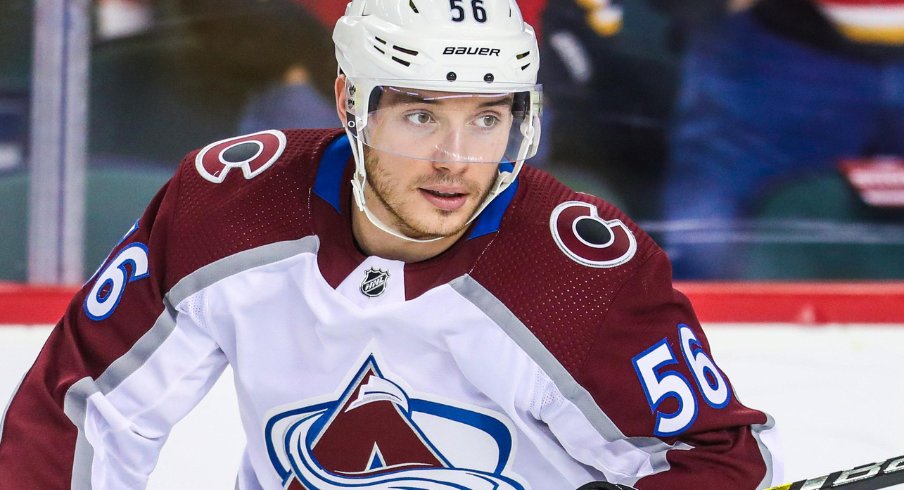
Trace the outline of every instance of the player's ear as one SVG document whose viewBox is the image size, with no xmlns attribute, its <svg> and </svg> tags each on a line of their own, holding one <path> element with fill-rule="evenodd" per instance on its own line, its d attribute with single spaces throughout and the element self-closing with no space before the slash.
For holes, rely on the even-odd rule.
<svg viewBox="0 0 904 490">
<path fill-rule="evenodd" d="M 335 91 L 336 109 L 343 127 L 347 127 L 347 115 L 346 111 L 347 105 L 347 96 L 346 85 L 347 81 L 345 75 L 340 73 L 337 77 L 334 86 Z"/>
</svg>

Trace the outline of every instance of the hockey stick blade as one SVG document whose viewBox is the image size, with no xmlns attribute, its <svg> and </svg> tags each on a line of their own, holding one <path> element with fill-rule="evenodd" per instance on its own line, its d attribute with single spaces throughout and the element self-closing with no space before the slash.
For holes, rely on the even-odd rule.
<svg viewBox="0 0 904 490">
<path fill-rule="evenodd" d="M 871 490 L 887 488 L 897 484 L 904 484 L 904 456 L 899 456 L 883 461 L 859 466 L 849 470 L 834 472 L 823 476 L 770 488 L 766 490 L 816 490 L 837 488 L 841 490 Z"/>
</svg>

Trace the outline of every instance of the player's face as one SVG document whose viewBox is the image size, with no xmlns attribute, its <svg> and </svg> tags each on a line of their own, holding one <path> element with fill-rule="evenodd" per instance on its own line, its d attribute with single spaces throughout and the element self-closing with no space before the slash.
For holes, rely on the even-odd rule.
<svg viewBox="0 0 904 490">
<path fill-rule="evenodd" d="M 486 198 L 497 174 L 498 165 L 504 155 L 512 122 L 511 109 L 512 95 L 466 96 L 421 91 L 416 97 L 403 92 L 385 91 L 378 109 L 369 116 L 369 138 L 374 144 L 366 148 L 365 159 L 368 185 L 366 197 L 369 208 L 382 220 L 412 238 L 428 238 L 450 236 L 463 231 L 477 208 Z"/>
</svg>

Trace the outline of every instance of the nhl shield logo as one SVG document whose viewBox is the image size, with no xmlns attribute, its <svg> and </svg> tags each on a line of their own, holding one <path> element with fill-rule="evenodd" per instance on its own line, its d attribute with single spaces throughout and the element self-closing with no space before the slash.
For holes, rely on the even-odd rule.
<svg viewBox="0 0 904 490">
<path fill-rule="evenodd" d="M 365 279 L 362 281 L 360 289 L 365 296 L 372 297 L 377 297 L 384 293 L 389 275 L 389 272 L 374 268 L 370 268 L 365 273 Z"/>
</svg>

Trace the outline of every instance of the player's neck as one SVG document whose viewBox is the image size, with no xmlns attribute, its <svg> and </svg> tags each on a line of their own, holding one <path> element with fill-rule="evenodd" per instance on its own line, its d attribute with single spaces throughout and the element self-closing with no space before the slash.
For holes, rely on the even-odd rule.
<svg viewBox="0 0 904 490">
<path fill-rule="evenodd" d="M 432 242 L 414 242 L 395 237 L 380 229 L 370 221 L 362 211 L 353 206 L 352 215 L 352 231 L 357 244 L 363 253 L 369 256 L 374 256 L 411 263 L 427 260 L 441 254 L 457 242 L 467 230 L 463 230 L 453 235 Z"/>
</svg>

